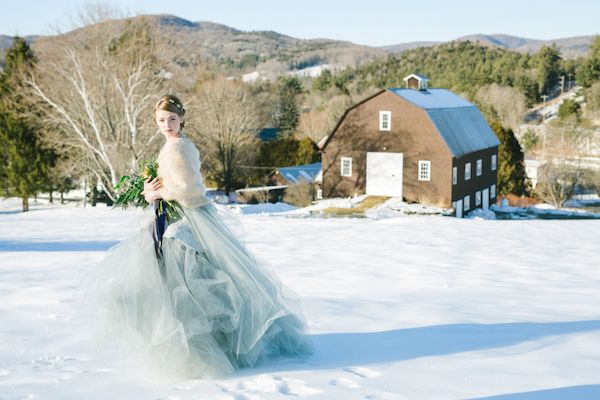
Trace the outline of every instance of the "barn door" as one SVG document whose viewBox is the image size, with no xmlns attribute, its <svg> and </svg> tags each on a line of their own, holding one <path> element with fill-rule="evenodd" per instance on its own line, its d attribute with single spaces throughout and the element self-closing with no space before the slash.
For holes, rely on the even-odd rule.
<svg viewBox="0 0 600 400">
<path fill-rule="evenodd" d="M 402 197 L 403 167 L 403 153 L 375 152 L 367 152 L 366 183 L 366 191 L 367 195 L 387 196 L 398 197 Z"/>
</svg>

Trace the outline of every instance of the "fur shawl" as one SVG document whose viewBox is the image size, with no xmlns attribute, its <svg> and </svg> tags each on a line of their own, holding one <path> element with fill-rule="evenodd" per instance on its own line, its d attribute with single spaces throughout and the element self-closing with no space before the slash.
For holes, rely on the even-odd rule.
<svg viewBox="0 0 600 400">
<path fill-rule="evenodd" d="M 162 187 L 158 190 L 164 200 L 175 200 L 184 207 L 195 208 L 206 204 L 210 201 L 205 197 L 205 188 L 200 170 L 200 162 L 199 153 L 194 144 L 186 138 L 168 139 L 160 151 L 157 159 L 158 165 L 158 174 Z"/>
</svg>

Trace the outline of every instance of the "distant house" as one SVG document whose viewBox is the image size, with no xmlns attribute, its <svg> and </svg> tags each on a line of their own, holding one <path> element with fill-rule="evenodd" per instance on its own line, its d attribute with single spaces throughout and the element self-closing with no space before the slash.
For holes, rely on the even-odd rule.
<svg viewBox="0 0 600 400">
<path fill-rule="evenodd" d="M 476 106 L 446 89 L 427 89 L 428 79 L 422 75 L 412 74 L 405 78 L 406 88 L 393 88 L 382 90 L 348 109 L 322 146 L 323 181 L 322 186 L 325 197 L 351 196 L 360 194 L 403 197 L 406 201 L 445 207 L 454 207 L 458 217 L 475 208 L 486 208 L 496 199 L 497 159 L 499 141 Z"/>
<path fill-rule="evenodd" d="M 271 177 L 271 181 L 276 185 L 283 185 L 288 186 L 302 182 L 306 182 L 313 185 L 315 189 L 315 197 L 318 199 L 322 198 L 322 189 L 321 191 L 322 176 L 321 163 L 319 162 L 296 166 L 283 167 L 277 168 Z"/>
</svg>

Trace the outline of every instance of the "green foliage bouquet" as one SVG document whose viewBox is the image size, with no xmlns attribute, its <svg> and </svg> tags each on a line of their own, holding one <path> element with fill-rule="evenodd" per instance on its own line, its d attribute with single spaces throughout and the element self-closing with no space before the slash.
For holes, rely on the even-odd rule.
<svg viewBox="0 0 600 400">
<path fill-rule="evenodd" d="M 119 207 L 126 208 L 130 206 L 146 208 L 148 204 L 142 193 L 144 189 L 144 183 L 148 178 L 153 179 L 158 176 L 158 164 L 155 158 L 150 160 L 141 160 L 138 165 L 138 170 L 129 175 L 123 175 L 115 186 L 115 192 L 117 196 L 114 205 Z M 167 218 L 170 222 L 180 218 L 175 202 L 159 200 L 159 213 L 164 212 L 166 207 Z"/>
</svg>

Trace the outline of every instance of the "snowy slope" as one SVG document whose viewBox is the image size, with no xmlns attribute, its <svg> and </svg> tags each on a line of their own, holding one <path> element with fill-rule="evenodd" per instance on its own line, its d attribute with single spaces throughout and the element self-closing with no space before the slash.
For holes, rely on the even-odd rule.
<svg viewBox="0 0 600 400">
<path fill-rule="evenodd" d="M 438 216 L 400 217 L 381 219 L 320 219 L 281 214 L 239 214 L 248 245 L 271 264 L 282 280 L 303 297 L 316 353 L 307 359 L 285 360 L 220 379 L 169 382 L 144 371 L 119 348 L 97 353 L 88 340 L 85 323 L 76 315 L 72 296 L 79 281 L 109 247 L 133 232 L 144 213 L 98 208 L 36 206 L 27 214 L 18 213 L 18 202 L 2 201 L 0 205 L 0 399 L 209 399 L 232 400 L 280 399 L 456 399 L 469 398 L 516 399 L 600 399 L 600 221 L 528 221 L 464 220 Z"/>
</svg>

